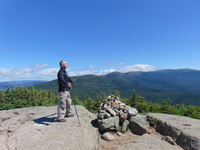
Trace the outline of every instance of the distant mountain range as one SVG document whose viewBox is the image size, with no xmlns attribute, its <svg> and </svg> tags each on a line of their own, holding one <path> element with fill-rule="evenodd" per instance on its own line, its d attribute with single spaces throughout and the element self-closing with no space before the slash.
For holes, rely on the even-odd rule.
<svg viewBox="0 0 200 150">
<path fill-rule="evenodd" d="M 176 69 L 178 70 L 166 69 L 168 70 L 163 70 L 148 72 L 133 72 L 123 73 L 115 72 L 102 76 L 90 75 L 70 77 L 76 80 L 71 91 L 72 96 L 76 95 L 80 100 L 85 100 L 89 96 L 94 99 L 103 93 L 108 96 L 108 95 L 115 94 L 116 90 L 121 91 L 121 98 L 130 98 L 134 90 L 140 95 L 144 97 L 146 101 L 158 102 L 160 103 L 168 99 L 172 100 L 174 104 L 183 103 L 187 105 L 191 104 L 200 106 L 200 70 L 184 69 Z M 34 87 L 40 89 L 44 89 L 51 90 L 57 94 L 58 84 L 56 79 L 51 81 L 35 85 Z"/>
<path fill-rule="evenodd" d="M 14 89 L 16 87 L 23 87 L 30 86 L 43 83 L 48 81 L 40 80 L 21 80 L 19 81 L 14 81 L 0 82 L 0 90 L 5 90 L 9 88 L 7 87 L 12 87 L 13 85 Z"/>
</svg>

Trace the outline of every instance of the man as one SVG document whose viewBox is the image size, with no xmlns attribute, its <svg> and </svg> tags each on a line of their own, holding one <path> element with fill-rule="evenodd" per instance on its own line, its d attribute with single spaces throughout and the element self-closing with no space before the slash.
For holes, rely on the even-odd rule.
<svg viewBox="0 0 200 150">
<path fill-rule="evenodd" d="M 73 81 L 67 74 L 66 69 L 68 66 L 67 62 L 65 61 L 60 61 L 60 69 L 57 75 L 58 79 L 59 89 L 58 88 L 60 99 L 58 105 L 58 109 L 57 107 L 58 112 L 58 116 L 56 120 L 58 122 L 66 122 L 66 119 L 63 118 L 67 117 L 73 117 L 74 115 L 71 111 L 71 99 L 69 91 L 71 88 L 71 83 L 73 83 Z"/>
</svg>

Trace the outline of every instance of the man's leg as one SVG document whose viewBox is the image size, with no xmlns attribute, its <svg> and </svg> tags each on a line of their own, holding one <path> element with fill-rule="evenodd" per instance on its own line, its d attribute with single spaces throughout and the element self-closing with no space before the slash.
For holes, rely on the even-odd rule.
<svg viewBox="0 0 200 150">
<path fill-rule="evenodd" d="M 58 115 L 57 120 L 59 120 L 64 119 L 65 115 L 66 103 L 67 95 L 66 90 L 65 92 L 61 92 L 59 93 L 60 99 L 58 105 L 57 112 L 58 110 Z"/>
<path fill-rule="evenodd" d="M 68 117 L 72 117 L 75 115 L 72 114 L 71 103 L 72 102 L 71 97 L 69 91 L 66 91 L 67 95 L 66 100 L 66 112 L 65 116 Z"/>
</svg>

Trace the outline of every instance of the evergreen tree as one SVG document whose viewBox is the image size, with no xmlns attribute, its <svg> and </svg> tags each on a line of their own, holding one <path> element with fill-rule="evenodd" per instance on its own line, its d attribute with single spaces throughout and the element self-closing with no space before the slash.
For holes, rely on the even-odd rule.
<svg viewBox="0 0 200 150">
<path fill-rule="evenodd" d="M 89 96 L 85 102 L 84 100 L 84 104 L 85 108 L 92 112 L 96 112 L 97 111 L 95 105 L 95 103 Z"/>
</svg>

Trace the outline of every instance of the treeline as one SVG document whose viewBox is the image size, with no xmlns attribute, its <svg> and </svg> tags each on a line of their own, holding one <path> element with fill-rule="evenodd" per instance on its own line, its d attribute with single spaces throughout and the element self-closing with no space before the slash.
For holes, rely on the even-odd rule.
<svg viewBox="0 0 200 150">
<path fill-rule="evenodd" d="M 48 106 L 57 105 L 59 97 L 51 91 L 36 89 L 32 86 L 30 87 L 24 87 L 26 88 L 19 87 L 15 88 L 11 87 L 6 90 L 7 91 L 0 90 L 0 110 L 6 110 L 10 109 L 27 107 L 38 106 Z M 116 91 L 113 95 L 119 97 L 121 102 L 125 103 L 125 104 L 135 108 L 140 112 L 138 113 L 146 113 L 150 112 L 157 113 L 164 113 L 177 115 L 182 116 L 187 116 L 193 118 L 200 119 L 200 107 L 198 106 L 179 104 L 173 104 L 173 102 L 169 99 L 166 100 L 161 103 L 151 102 L 149 102 L 145 101 L 145 98 L 135 91 L 134 91 L 130 97 L 130 98 L 125 99 L 121 99 L 120 96 L 121 95 L 120 91 Z M 72 94 L 72 100 L 73 104 L 80 105 L 84 106 L 86 108 L 90 111 L 94 113 L 97 113 L 100 105 L 107 97 L 109 95 L 102 94 L 97 95 L 95 99 L 92 99 L 88 94 L 86 99 L 84 100 L 79 100 L 77 96 L 74 94 Z"/>
<path fill-rule="evenodd" d="M 48 106 L 57 104 L 58 100 L 58 96 L 54 94 L 50 91 L 38 89 L 36 89 L 32 86 L 30 87 L 26 87 L 24 88 L 20 87 L 12 88 L 14 87 L 9 87 L 6 91 L 0 90 L 0 110 L 5 110 L 10 109 L 27 107 L 36 106 Z"/>
<path fill-rule="evenodd" d="M 183 104 L 173 104 L 173 102 L 169 99 L 166 100 L 161 103 L 149 102 L 145 101 L 144 98 L 134 91 L 130 98 L 126 99 L 121 99 L 119 100 L 127 105 L 128 105 L 137 109 L 139 113 L 146 113 L 150 112 L 155 113 L 163 113 L 177 115 L 181 116 L 185 116 L 197 119 L 200 119 L 200 108 L 199 106 L 187 105 L 187 106 Z M 92 100 L 88 95 L 88 99 L 87 99 L 83 102 L 80 101 L 76 98 L 75 97 L 76 101 L 77 104 L 85 106 L 88 110 L 96 114 L 100 105 L 103 101 L 102 96 L 96 99 L 97 100 Z M 120 97 L 120 93 L 119 91 L 116 91 L 115 96 Z M 105 98 L 105 94 L 103 97 Z"/>
</svg>

